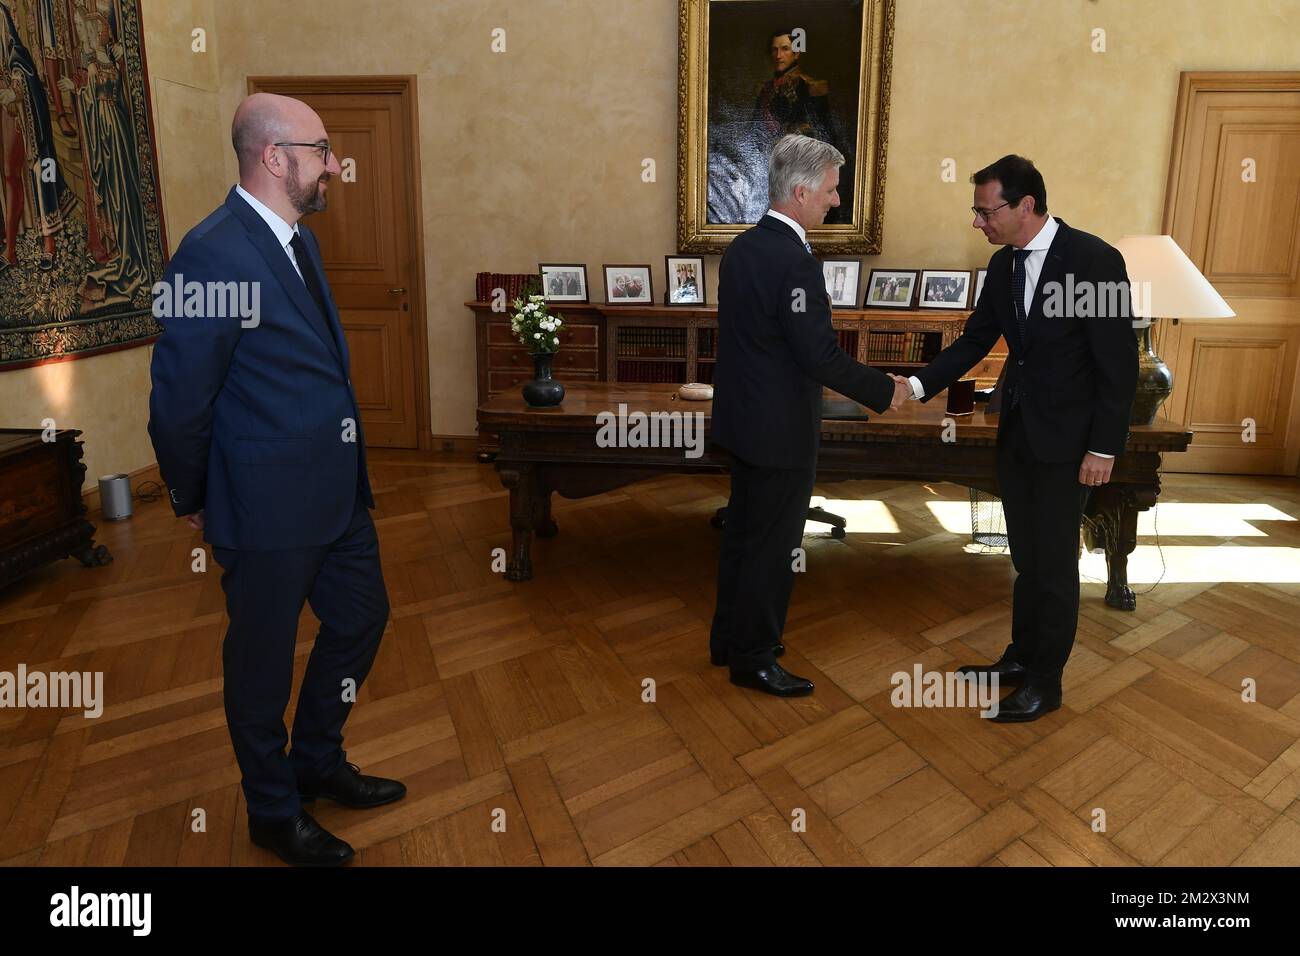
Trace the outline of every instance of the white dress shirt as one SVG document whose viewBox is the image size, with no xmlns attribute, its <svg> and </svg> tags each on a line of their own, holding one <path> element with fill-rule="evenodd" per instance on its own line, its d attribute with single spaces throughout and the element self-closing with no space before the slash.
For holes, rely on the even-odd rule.
<svg viewBox="0 0 1300 956">
<path fill-rule="evenodd" d="M 1058 221 L 1050 215 L 1037 234 L 1021 248 L 1031 253 L 1024 259 L 1025 281 L 1024 311 L 1028 316 L 1036 288 L 1047 253 L 1058 230 Z M 924 397 L 924 387 L 917 376 L 910 376 L 909 381 L 916 399 Z M 1110 458 L 1115 456 L 1094 452 L 1089 452 L 1097 457 Z"/>
<path fill-rule="evenodd" d="M 787 216 L 770 208 L 766 214 L 775 218 L 780 221 L 785 223 L 795 230 L 801 242 L 807 244 L 805 229 L 799 223 Z"/>
<path fill-rule="evenodd" d="M 302 277 L 302 273 L 290 244 L 294 236 L 298 234 L 298 227 L 296 223 L 291 225 L 284 220 L 275 212 L 238 184 L 235 188 L 237 193 L 255 210 L 271 229 L 288 257 L 296 272 Z"/>
</svg>

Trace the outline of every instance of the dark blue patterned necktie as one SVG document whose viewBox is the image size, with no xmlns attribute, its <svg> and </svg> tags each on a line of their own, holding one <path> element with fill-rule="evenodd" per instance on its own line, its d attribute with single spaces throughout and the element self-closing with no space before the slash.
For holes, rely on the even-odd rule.
<svg viewBox="0 0 1300 956">
<path fill-rule="evenodd" d="M 1013 253 L 1012 288 L 1013 306 L 1019 333 L 1022 354 L 1025 347 L 1027 332 L 1027 316 L 1025 306 L 1026 277 L 1025 262 L 1030 253 L 1028 249 L 1014 249 Z M 1017 407 L 1023 390 L 1018 384 L 1011 397 L 1011 408 Z"/>
<path fill-rule="evenodd" d="M 1024 303 L 1027 277 L 1026 275 L 1025 262 L 1030 253 L 1028 249 L 1017 249 L 1012 251 L 1014 258 L 1012 276 L 1012 286 L 1013 304 L 1021 342 L 1022 350 L 1025 343 L 1027 332 L 1027 316 Z"/>
</svg>

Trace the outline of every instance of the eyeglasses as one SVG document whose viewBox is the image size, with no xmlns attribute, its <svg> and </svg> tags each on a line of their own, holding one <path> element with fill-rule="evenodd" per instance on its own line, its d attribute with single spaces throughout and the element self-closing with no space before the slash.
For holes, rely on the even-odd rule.
<svg viewBox="0 0 1300 956">
<path fill-rule="evenodd" d="M 321 160 L 327 166 L 332 151 L 328 141 L 324 143 L 278 142 L 272 144 L 280 147 L 291 146 L 311 148 L 317 150 Z"/>
<path fill-rule="evenodd" d="M 1010 202 L 1005 202 L 991 209 L 985 210 L 974 206 L 970 207 L 975 216 L 987 222 L 993 214 L 999 209 L 1010 204 Z"/>
</svg>

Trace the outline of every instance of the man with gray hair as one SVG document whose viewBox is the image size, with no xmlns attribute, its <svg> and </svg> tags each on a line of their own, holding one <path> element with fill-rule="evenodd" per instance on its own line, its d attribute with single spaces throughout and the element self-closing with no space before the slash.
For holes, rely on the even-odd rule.
<svg viewBox="0 0 1300 956">
<path fill-rule="evenodd" d="M 731 489 L 719 565 L 717 602 L 709 641 L 713 665 L 729 665 L 731 683 L 786 698 L 813 693 L 812 682 L 785 671 L 775 660 L 785 652 L 781 640 L 793 582 L 792 551 L 799 545 L 815 478 L 823 385 L 881 413 L 911 397 L 910 385 L 894 383 L 885 373 L 858 363 L 838 345 L 820 262 L 813 256 L 806 230 L 822 224 L 829 209 L 839 205 L 837 186 L 844 155 L 826 143 L 798 134 L 779 139 L 769 160 L 769 211 L 752 227 L 734 240 L 721 261 L 718 300 L 719 343 L 712 417 L 712 440 L 732 454 Z"/>
</svg>

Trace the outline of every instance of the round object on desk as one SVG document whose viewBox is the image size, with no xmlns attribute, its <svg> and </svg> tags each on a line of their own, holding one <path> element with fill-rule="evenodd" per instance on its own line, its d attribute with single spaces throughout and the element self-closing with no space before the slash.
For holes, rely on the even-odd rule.
<svg viewBox="0 0 1300 956">
<path fill-rule="evenodd" d="M 714 391 L 712 386 L 708 384 L 698 383 L 688 383 L 679 387 L 678 395 L 681 399 L 691 401 L 705 401 L 712 400 L 714 396 Z"/>
</svg>

